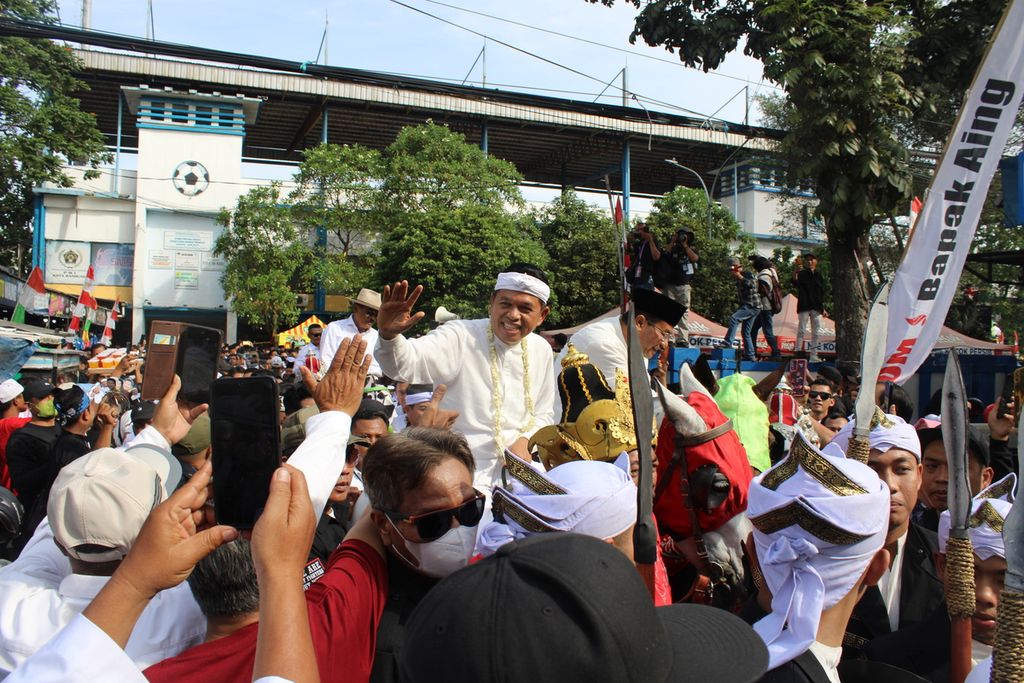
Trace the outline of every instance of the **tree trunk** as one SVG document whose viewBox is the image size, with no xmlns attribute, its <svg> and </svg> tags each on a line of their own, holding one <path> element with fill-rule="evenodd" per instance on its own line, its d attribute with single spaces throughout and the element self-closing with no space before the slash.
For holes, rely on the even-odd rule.
<svg viewBox="0 0 1024 683">
<path fill-rule="evenodd" d="M 870 226 L 866 224 L 862 230 L 851 230 L 852 233 L 859 233 L 857 237 L 842 235 L 832 235 L 835 231 L 829 227 L 829 239 L 834 309 L 831 313 L 836 327 L 837 361 L 860 361 L 861 345 L 870 302 L 868 298 L 863 268 L 864 258 L 867 253 L 867 235 Z"/>
<path fill-rule="evenodd" d="M 276 332 L 278 324 L 278 315 L 276 312 L 272 314 L 270 334 L 271 347 L 275 347 L 277 345 L 276 341 L 277 337 L 277 333 Z"/>
</svg>

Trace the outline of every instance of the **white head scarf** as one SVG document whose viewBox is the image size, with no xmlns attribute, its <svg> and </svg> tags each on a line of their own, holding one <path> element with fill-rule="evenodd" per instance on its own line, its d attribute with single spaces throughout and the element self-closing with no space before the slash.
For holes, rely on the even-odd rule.
<svg viewBox="0 0 1024 683">
<path fill-rule="evenodd" d="M 538 533 L 554 531 L 572 532 L 592 536 L 603 540 L 612 538 L 628 529 L 637 521 L 637 489 L 628 473 L 628 459 L 624 453 L 615 463 L 599 461 L 575 461 L 562 464 L 545 473 L 506 451 L 505 460 L 508 486 L 494 488 L 492 502 L 495 520 L 482 528 L 477 540 L 477 552 L 489 556 L 506 543 Z"/>
<path fill-rule="evenodd" d="M 876 411 L 876 417 L 872 421 L 873 427 L 869 435 L 870 443 L 870 449 L 885 452 L 893 448 L 897 448 L 911 452 L 920 462 L 921 456 L 921 450 L 920 441 L 913 426 L 907 423 L 899 416 L 887 414 Z M 824 454 L 833 457 L 844 457 L 855 426 L 855 420 L 850 420 L 832 439 L 823 449 Z"/>
<path fill-rule="evenodd" d="M 1006 517 L 1012 508 L 1016 478 L 1014 473 L 982 490 L 972 501 L 971 514 L 968 525 L 968 534 L 972 544 L 974 553 L 983 560 L 996 556 L 1005 557 L 1005 546 L 1003 538 L 1003 528 Z M 938 531 L 940 552 L 945 554 L 951 528 L 951 516 L 947 509 L 940 515 Z"/>
<path fill-rule="evenodd" d="M 535 277 L 524 273 L 512 272 L 503 272 L 498 275 L 494 289 L 494 291 L 504 290 L 508 290 L 526 293 L 537 297 L 543 304 L 547 304 L 550 297 L 550 288 L 546 283 Z"/>
<path fill-rule="evenodd" d="M 814 448 L 799 432 L 787 458 L 753 480 L 749 492 L 747 514 L 754 527 L 754 537 L 760 568 L 772 596 L 772 612 L 753 626 L 768 646 L 770 670 L 797 657 L 815 641 L 822 611 L 832 607 L 849 593 L 885 540 L 889 516 L 889 490 L 869 467 L 844 457 L 831 457 Z"/>
</svg>

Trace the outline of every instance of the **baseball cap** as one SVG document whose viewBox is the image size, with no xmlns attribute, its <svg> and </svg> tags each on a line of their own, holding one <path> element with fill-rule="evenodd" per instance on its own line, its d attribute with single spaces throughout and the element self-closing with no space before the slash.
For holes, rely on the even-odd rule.
<svg viewBox="0 0 1024 683">
<path fill-rule="evenodd" d="M 13 379 L 7 379 L 0 383 L 0 403 L 7 403 L 24 393 L 24 388 L 20 383 Z"/>
<path fill-rule="evenodd" d="M 211 443 L 211 434 L 210 419 L 208 414 L 204 413 L 195 419 L 186 435 L 176 444 L 172 446 L 172 453 L 176 456 L 189 456 L 200 452 L 209 447 Z"/>
<path fill-rule="evenodd" d="M 88 562 L 103 562 L 122 559 L 128 552 L 150 512 L 168 496 L 164 481 L 169 475 L 169 468 L 152 449 L 139 448 L 124 452 L 104 447 L 75 460 L 60 470 L 48 497 L 47 514 L 55 539 L 71 557 Z"/>
<path fill-rule="evenodd" d="M 142 401 L 131 410 L 131 418 L 132 422 L 136 422 L 144 420 L 153 420 L 157 406 L 157 402 L 153 400 L 145 400 L 147 401 Z"/>
<path fill-rule="evenodd" d="M 540 534 L 502 546 L 495 554 L 444 579 L 421 600 L 407 624 L 400 664 L 400 679 L 413 683 L 421 681 L 474 682 L 498 677 L 505 682 L 556 680 L 565 683 L 601 680 L 652 682 L 684 680 L 747 683 L 760 679 L 768 664 L 767 648 L 751 627 L 730 613 L 710 606 L 678 605 L 656 608 L 634 565 L 616 547 L 590 537 L 570 533 Z M 468 600 L 474 595 L 487 595 L 486 600 Z"/>
<path fill-rule="evenodd" d="M 44 380 L 34 380 L 26 383 L 24 389 L 24 394 L 27 399 L 41 399 L 54 393 L 55 389 L 54 385 Z"/>
<path fill-rule="evenodd" d="M 370 442 L 366 437 L 359 435 L 353 434 L 349 434 L 347 445 L 361 445 L 367 447 L 367 448 L 371 446 Z"/>
</svg>

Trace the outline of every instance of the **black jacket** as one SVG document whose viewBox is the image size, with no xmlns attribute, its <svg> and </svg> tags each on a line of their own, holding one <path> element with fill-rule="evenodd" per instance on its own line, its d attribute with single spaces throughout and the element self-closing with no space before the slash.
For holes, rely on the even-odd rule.
<svg viewBox="0 0 1024 683">
<path fill-rule="evenodd" d="M 950 649 L 950 631 L 951 627 L 945 602 L 943 602 L 921 623 L 877 638 L 867 645 L 865 652 L 869 660 L 885 663 L 904 669 L 932 681 L 946 681 L 949 677 Z"/>
<path fill-rule="evenodd" d="M 760 679 L 761 683 L 831 683 L 824 669 L 812 652 L 808 650 L 796 658 L 776 668 L 769 671 Z"/>
<path fill-rule="evenodd" d="M 904 550 L 904 556 L 901 573 L 900 610 L 899 628 L 903 629 L 925 621 L 943 600 L 943 586 L 936 573 L 933 558 L 938 546 L 937 534 L 912 523 L 909 528 Z M 891 633 L 887 608 L 876 585 L 868 588 L 856 607 L 850 620 L 844 640 L 843 658 L 863 657 L 865 648 L 874 638 Z"/>
</svg>

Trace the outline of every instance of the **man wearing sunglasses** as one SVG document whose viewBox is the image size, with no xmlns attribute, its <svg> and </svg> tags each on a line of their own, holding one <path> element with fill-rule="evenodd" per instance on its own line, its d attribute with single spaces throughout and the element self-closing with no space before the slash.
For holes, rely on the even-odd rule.
<svg viewBox="0 0 1024 683">
<path fill-rule="evenodd" d="M 822 447 L 830 441 L 834 432 L 823 424 L 835 402 L 835 387 L 827 378 L 817 377 L 811 382 L 806 395 L 806 403 L 801 416 L 798 420 L 797 426 L 807 439 L 815 446 Z"/>
<path fill-rule="evenodd" d="M 464 437 L 452 431 L 427 428 L 410 428 L 403 432 L 386 436 L 373 445 L 367 453 L 362 466 L 362 478 L 372 511 L 355 523 L 341 548 L 359 540 L 375 548 L 386 561 L 387 597 L 376 634 L 376 644 L 371 681 L 398 681 L 397 655 L 400 651 L 406 623 L 416 605 L 440 579 L 467 565 L 475 548 L 477 532 L 485 507 L 485 497 L 473 487 L 474 458 Z"/>
<path fill-rule="evenodd" d="M 321 339 L 323 332 L 322 326 L 317 324 L 312 324 L 307 329 L 307 333 L 310 340 L 307 344 L 300 348 L 293 363 L 292 369 L 295 374 L 300 372 L 299 368 L 306 365 L 315 373 L 319 372 L 320 360 L 320 351 Z M 315 359 L 315 363 L 311 362 L 307 365 L 307 358 Z"/>
</svg>

